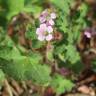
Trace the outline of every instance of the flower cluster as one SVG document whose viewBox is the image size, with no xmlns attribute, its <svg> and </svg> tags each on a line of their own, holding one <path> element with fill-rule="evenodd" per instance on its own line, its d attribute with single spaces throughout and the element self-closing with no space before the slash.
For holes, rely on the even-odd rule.
<svg viewBox="0 0 96 96">
<path fill-rule="evenodd" d="M 53 11 L 53 13 L 49 13 L 48 10 L 44 10 L 41 14 L 39 18 L 40 24 L 39 28 L 37 28 L 36 33 L 38 37 L 38 40 L 42 41 L 47 40 L 45 41 L 49 41 L 53 39 L 53 34 L 52 36 L 53 31 L 53 27 L 55 23 L 54 22 L 55 18 L 56 20 L 56 15 Z"/>
</svg>

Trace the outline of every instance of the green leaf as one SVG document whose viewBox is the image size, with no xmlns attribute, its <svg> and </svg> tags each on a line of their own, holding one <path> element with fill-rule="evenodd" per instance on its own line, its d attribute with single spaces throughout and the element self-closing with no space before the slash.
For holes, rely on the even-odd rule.
<svg viewBox="0 0 96 96">
<path fill-rule="evenodd" d="M 11 38 L 7 35 L 5 35 L 4 39 L 1 43 L 2 46 L 6 46 L 10 47 L 14 46 L 14 43 Z"/>
<path fill-rule="evenodd" d="M 8 10 L 7 19 L 10 20 L 10 18 L 14 16 L 15 15 L 16 15 L 21 12 L 23 11 L 24 5 L 25 0 L 7 0 L 7 1 Z"/>
<path fill-rule="evenodd" d="M 51 85 L 55 90 L 56 91 L 56 95 L 58 96 L 63 93 L 71 91 L 71 89 L 72 89 L 74 85 L 70 80 L 66 79 L 59 75 L 55 75 L 52 80 Z"/>
<path fill-rule="evenodd" d="M 8 7 L 10 12 L 15 12 L 13 11 L 18 12 L 22 11 L 22 10 L 24 7 L 24 1 L 26 0 L 13 0 L 15 1 L 11 0 L 7 0 Z"/>
<path fill-rule="evenodd" d="M 39 64 L 35 64 L 31 63 L 31 64 L 27 70 L 25 74 L 28 78 L 30 81 L 30 79 L 35 83 L 41 85 L 45 85 L 46 86 L 50 83 L 51 77 L 50 76 L 51 70 L 48 66 Z"/>
<path fill-rule="evenodd" d="M 56 24 L 58 28 L 59 29 L 65 33 L 68 32 L 68 26 L 69 28 L 68 20 L 68 16 L 66 16 L 66 15 L 59 12 L 58 16 L 59 15 L 58 17 L 60 18 L 57 18 L 57 20 Z"/>
<path fill-rule="evenodd" d="M 71 45 L 67 45 L 69 46 L 66 46 L 66 51 L 67 49 L 66 54 L 66 59 L 69 61 L 73 64 L 74 64 L 80 60 L 80 58 L 79 54 L 76 49 L 75 46 Z"/>
<path fill-rule="evenodd" d="M 7 60 L 11 60 L 17 58 L 19 58 L 21 56 L 19 51 L 15 46 L 12 48 L 9 47 L 9 48 L 5 46 L 0 46 L 0 58 Z"/>
<path fill-rule="evenodd" d="M 32 44 L 32 48 L 42 48 L 45 44 L 45 42 L 41 42 L 38 40 L 33 40 Z"/>
<path fill-rule="evenodd" d="M 29 13 L 33 13 L 34 16 L 38 15 L 38 12 L 39 14 L 42 10 L 42 7 L 35 5 L 28 5 L 24 7 L 23 11 Z"/>
<path fill-rule="evenodd" d="M 0 65 L 2 69 L 3 69 L 5 73 L 17 80 L 33 80 L 31 81 L 37 84 L 43 85 L 47 85 L 50 81 L 51 79 L 50 75 L 51 69 L 46 65 L 41 65 L 40 62 L 42 60 L 42 56 L 38 53 L 36 53 L 28 52 L 30 53 L 26 55 L 22 55 L 16 47 L 10 48 L 2 46 L 2 48 L 0 48 L 0 63 L 1 61 Z"/>
<path fill-rule="evenodd" d="M 34 24 L 33 25 L 29 24 L 26 26 L 26 30 L 27 29 L 25 34 L 26 38 L 31 39 L 32 40 L 37 39 L 36 32 L 36 28 Z"/>
<path fill-rule="evenodd" d="M 51 0 L 52 3 L 58 8 L 67 14 L 69 14 L 71 5 L 73 1 L 73 0 L 68 1 L 70 0 L 61 0 L 63 1 L 55 0 Z"/>
<path fill-rule="evenodd" d="M 63 53 L 66 47 L 67 46 L 63 44 L 63 45 L 56 46 L 55 51 L 54 55 L 55 54 L 58 54 L 56 55 Z"/>
<path fill-rule="evenodd" d="M 85 17 L 88 11 L 88 5 L 86 3 L 82 3 L 80 7 L 79 8 L 80 13 L 80 17 Z"/>
</svg>

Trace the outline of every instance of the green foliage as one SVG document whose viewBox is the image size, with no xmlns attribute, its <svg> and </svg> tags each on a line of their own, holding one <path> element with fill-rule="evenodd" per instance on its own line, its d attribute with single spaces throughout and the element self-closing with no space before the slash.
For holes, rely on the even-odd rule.
<svg viewBox="0 0 96 96">
<path fill-rule="evenodd" d="M 66 50 L 67 50 L 65 54 L 66 54 L 66 59 L 67 59 L 73 64 L 79 61 L 80 59 L 79 53 L 77 52 L 76 48 L 72 45 L 68 45 L 67 47 L 66 45 Z"/>
<path fill-rule="evenodd" d="M 36 64 L 36 62 L 34 62 L 34 59 L 36 58 L 23 58 L 22 56 L 22 59 L 16 59 L 12 62 L 11 60 L 10 62 L 2 60 L 1 59 L 2 64 L 3 62 L 2 67 L 5 73 L 14 78 L 15 78 L 15 79 L 20 81 L 21 80 L 32 80 L 33 83 L 41 85 L 47 85 L 49 83 L 51 79 L 50 74 L 50 68 L 47 66 L 45 66 L 40 64 Z"/>
<path fill-rule="evenodd" d="M 7 44 L 5 45 L 2 44 L 0 47 L 0 63 L 1 67 L 7 75 L 8 75 L 15 78 L 15 79 L 20 80 L 30 80 L 31 78 L 32 82 L 33 82 L 37 84 L 48 84 L 46 83 L 50 82 L 51 79 L 50 74 L 51 71 L 49 67 L 45 65 L 41 65 L 42 63 L 42 56 L 38 53 L 34 53 L 30 52 L 26 55 L 25 53 L 25 55 L 21 54 L 21 53 L 18 48 L 14 45 L 14 44 L 13 42 L 13 46 L 9 46 L 10 40 L 9 41 L 9 42 L 3 44 Z M 41 60 L 41 64 L 40 62 Z M 8 38 L 7 39 L 8 41 Z"/>
<path fill-rule="evenodd" d="M 36 28 L 36 26 L 31 24 L 29 24 L 25 27 L 27 27 L 26 30 L 27 30 L 25 34 L 26 38 L 33 40 L 34 40 L 38 39 L 36 37 L 36 32 L 35 34 Z"/>
<path fill-rule="evenodd" d="M 26 0 L 13 0 L 15 1 L 11 0 L 7 0 L 8 8 L 9 12 L 18 12 L 22 11 L 22 10 L 24 7 L 24 1 Z"/>
<path fill-rule="evenodd" d="M 77 42 L 80 38 L 80 33 L 82 30 L 83 29 L 87 27 L 88 26 L 86 20 L 86 15 L 89 9 L 88 5 L 85 3 L 81 4 L 81 5 L 77 13 L 75 13 L 80 15 L 78 16 L 79 15 L 75 16 L 77 15 L 74 16 L 72 21 L 73 23 L 73 37 L 76 42 L 77 39 Z"/>
<path fill-rule="evenodd" d="M 21 56 L 14 51 L 16 50 L 13 50 L 14 55 L 11 55 L 11 56 L 6 54 L 6 55 L 5 55 L 7 59 L 4 60 L 5 59 L 1 59 L 0 61 L 2 62 L 1 64 L 4 71 L 4 72 L 12 77 L 13 77 L 18 80 L 30 80 L 31 78 L 32 82 L 33 82 L 37 84 L 47 84 L 50 80 L 51 79 L 50 74 L 50 68 L 46 66 L 39 64 L 39 60 L 38 60 L 40 57 L 36 55 L 31 57 Z M 11 57 L 9 58 L 7 58 L 7 56 L 10 57 L 9 56 Z"/>
<path fill-rule="evenodd" d="M 64 13 L 69 14 L 70 10 L 70 7 L 72 3 L 74 0 L 62 0 L 62 2 L 61 2 L 58 0 L 51 0 L 52 3 L 58 8 L 64 12 Z"/>
<path fill-rule="evenodd" d="M 2 85 L 2 81 L 5 79 L 5 75 L 7 75 L 19 81 L 25 80 L 32 80 L 33 83 L 42 86 L 47 86 L 49 85 L 55 89 L 57 96 L 65 92 L 69 92 L 74 86 L 74 85 L 71 80 L 67 79 L 64 77 L 60 75 L 56 74 L 52 74 L 50 77 L 52 66 L 46 64 L 44 63 L 54 63 L 54 60 L 58 65 L 60 67 L 69 67 L 69 69 L 73 69 L 73 71 L 77 73 L 81 72 L 82 68 L 82 65 L 79 52 L 77 51 L 76 46 L 80 38 L 80 35 L 83 29 L 85 29 L 88 25 L 88 23 L 86 19 L 86 15 L 90 9 L 88 5 L 84 2 L 76 9 L 74 14 L 71 14 L 71 9 L 74 4 L 75 0 L 40 0 L 0 0 L 0 51 L 0 85 Z M 53 40 L 50 42 L 41 42 L 37 40 L 36 29 L 38 27 L 39 21 L 37 18 L 40 14 L 43 9 L 48 6 L 48 7 L 51 7 L 49 11 L 55 11 L 57 14 L 57 16 L 55 24 L 54 33 L 56 31 L 61 33 L 63 38 L 61 41 L 57 40 L 57 41 Z M 15 26 L 13 27 L 14 31 L 15 37 L 17 40 L 18 38 L 18 32 L 15 29 L 16 26 L 20 32 L 23 31 L 19 29 L 20 28 L 24 25 L 26 30 L 25 34 L 26 41 L 28 44 L 26 44 L 26 48 L 16 43 L 19 41 L 13 41 L 14 37 L 12 38 L 11 38 L 5 34 L 7 34 L 8 24 L 11 23 Z M 24 20 L 24 21 L 23 24 L 21 23 L 23 20 L 21 20 L 18 25 L 18 21 L 14 23 L 15 20 L 11 19 L 16 15 L 17 18 L 19 13 L 24 13 L 29 14 L 24 17 L 29 16 L 28 18 L 32 20 L 32 22 Z M 46 45 L 49 44 L 53 48 L 45 49 L 45 47 L 49 47 Z M 28 45 L 29 43 L 27 40 L 30 40 L 32 44 Z M 93 66 L 96 66 L 96 62 L 95 60 Z M 27 49 L 30 45 L 31 47 L 32 48 L 28 49 Z M 15 30 L 17 32 L 16 34 L 15 34 Z"/>
<path fill-rule="evenodd" d="M 69 80 L 65 78 L 64 78 L 57 74 L 57 75 L 54 76 L 51 83 L 56 92 L 56 95 L 58 96 L 63 93 L 71 91 L 74 86 L 74 84 Z"/>
<path fill-rule="evenodd" d="M 75 14 L 71 15 L 73 14 L 70 14 L 71 10 L 70 11 L 72 5 L 73 6 L 74 4 L 74 0 L 64 0 L 61 2 L 58 0 L 51 0 L 52 4 L 53 3 L 57 10 L 56 10 L 58 14 L 57 20 L 56 23 L 56 27 L 57 27 L 59 31 L 61 31 L 64 37 L 64 38 L 59 45 L 59 47 L 57 43 L 57 47 L 55 44 L 55 53 L 54 53 L 59 59 L 60 60 L 67 64 L 69 67 L 69 65 L 74 69 L 73 67 L 78 66 L 75 64 L 79 64 L 77 63 L 80 62 L 80 57 L 78 52 L 76 48 L 76 45 L 80 39 L 80 35 L 82 30 L 87 27 L 86 17 L 87 11 L 88 13 L 89 8 L 87 4 L 83 2 L 80 7 L 76 10 Z M 63 64 L 62 66 L 64 66 Z M 73 65 L 74 63 L 74 66 Z"/>
<path fill-rule="evenodd" d="M 57 20 L 57 25 L 59 29 L 65 33 L 69 31 L 68 29 L 70 29 L 69 26 L 70 23 L 68 22 L 70 22 L 69 19 L 68 15 L 70 14 L 70 8 L 73 1 L 73 0 L 68 1 L 70 0 L 62 0 L 62 2 L 61 2 L 58 0 L 51 0 L 51 1 L 56 7 L 57 9 L 58 7 L 58 12 L 59 10 L 58 15 L 59 18 Z M 61 5 L 61 6 L 60 7 L 60 5 Z"/>
<path fill-rule="evenodd" d="M 42 11 L 42 7 L 35 5 L 26 5 L 23 10 L 25 12 L 31 13 L 30 12 L 32 13 L 34 17 L 37 17 L 38 14 L 36 13 L 40 13 Z M 34 9 L 35 9 L 35 10 L 34 11 Z"/>
<path fill-rule="evenodd" d="M 33 82 L 38 84 L 48 86 L 50 82 L 51 78 L 50 75 L 51 71 L 49 67 L 45 65 L 35 64 L 35 66 L 32 62 L 31 64 L 28 68 L 27 72 L 24 74 L 28 77 L 29 81 L 31 78 Z M 31 74 L 31 75 L 30 76 L 30 74 Z"/>
<path fill-rule="evenodd" d="M 28 0 L 28 3 L 26 3 L 26 0 L 6 0 L 8 1 L 4 0 L 0 0 L 0 6 L 2 6 L 2 10 L 0 10 L 1 12 L 0 17 L 1 17 L 6 20 L 6 19 L 9 20 L 14 16 L 18 14 L 23 12 L 30 13 L 32 13 L 35 17 L 37 14 L 37 12 L 40 13 L 42 9 L 43 8 L 37 5 L 32 5 L 34 6 L 30 5 L 33 3 L 29 3 L 32 1 L 30 0 Z"/>
<path fill-rule="evenodd" d="M 61 16 L 61 17 L 57 19 L 56 24 L 58 25 L 56 25 L 59 29 L 60 30 L 64 32 L 65 34 L 68 30 L 69 26 L 68 19 L 67 14 L 66 16 L 63 12 L 59 12 L 58 14 L 59 16 L 57 17 Z"/>
<path fill-rule="evenodd" d="M 8 18 L 8 19 L 17 14 L 21 12 L 24 7 L 24 1 L 26 0 L 6 0 L 8 1 L 4 0 L 1 0 L 0 6 L 1 5 L 2 6 L 5 11 L 6 9 L 5 13 L 3 10 L 2 12 L 7 15 L 3 17 L 7 18 Z M 3 7 L 2 5 L 3 3 Z M 8 17 L 6 17 L 6 16 L 7 16 Z"/>
</svg>

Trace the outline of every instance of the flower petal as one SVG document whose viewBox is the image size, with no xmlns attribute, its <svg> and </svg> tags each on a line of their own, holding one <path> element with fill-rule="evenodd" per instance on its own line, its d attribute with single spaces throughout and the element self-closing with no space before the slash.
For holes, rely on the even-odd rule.
<svg viewBox="0 0 96 96">
<path fill-rule="evenodd" d="M 40 29 L 45 32 L 47 28 L 46 24 L 44 23 L 40 25 Z"/>
<path fill-rule="evenodd" d="M 38 35 L 43 35 L 44 34 L 44 30 L 41 28 L 37 28 L 36 33 Z"/>
<path fill-rule="evenodd" d="M 52 19 L 56 19 L 56 14 L 55 13 L 51 13 L 50 15 Z"/>
<path fill-rule="evenodd" d="M 49 23 L 50 25 L 54 25 L 55 24 L 53 20 L 51 19 L 50 18 Z"/>
<path fill-rule="evenodd" d="M 53 31 L 53 28 L 50 26 L 47 27 L 47 32 L 50 33 L 54 32 Z"/>
<path fill-rule="evenodd" d="M 86 31 L 85 30 L 84 34 L 87 38 L 91 38 L 91 33 Z"/>
<path fill-rule="evenodd" d="M 46 40 L 48 41 L 52 40 L 53 37 L 52 34 L 50 34 L 46 36 Z"/>
<path fill-rule="evenodd" d="M 40 16 L 39 19 L 40 23 L 42 23 L 46 22 L 46 18 L 44 16 Z"/>
<path fill-rule="evenodd" d="M 41 35 L 39 35 L 38 38 L 38 40 L 43 41 L 45 40 L 45 36 Z"/>
</svg>

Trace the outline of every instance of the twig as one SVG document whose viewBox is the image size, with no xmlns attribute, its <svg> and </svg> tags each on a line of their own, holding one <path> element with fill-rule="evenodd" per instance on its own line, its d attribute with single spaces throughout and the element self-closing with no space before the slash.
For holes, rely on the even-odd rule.
<svg viewBox="0 0 96 96">
<path fill-rule="evenodd" d="M 4 83 L 7 90 L 6 91 L 8 92 L 9 96 L 13 96 L 10 85 L 9 84 L 7 80 L 5 80 Z"/>
</svg>

